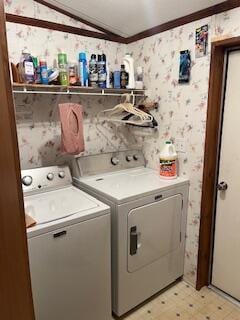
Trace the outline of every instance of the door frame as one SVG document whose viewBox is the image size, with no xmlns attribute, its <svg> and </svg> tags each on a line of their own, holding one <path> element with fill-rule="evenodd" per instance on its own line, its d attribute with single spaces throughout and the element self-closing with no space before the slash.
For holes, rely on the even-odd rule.
<svg viewBox="0 0 240 320">
<path fill-rule="evenodd" d="M 34 313 L 31 286 L 28 256 L 23 197 L 21 183 L 20 167 L 17 136 L 14 110 L 14 106 L 10 76 L 8 52 L 6 34 L 6 28 L 4 8 L 4 1 L 0 0 L 0 98 L 0 143 L 1 147 L 0 156 L 1 187 L 0 200 L 0 319 L 17 320 L 34 320 Z"/>
<path fill-rule="evenodd" d="M 225 59 L 226 50 L 234 49 L 240 47 L 240 37 L 235 37 L 217 41 L 212 43 L 211 50 L 210 76 L 209 81 L 208 106 L 207 112 L 206 133 L 203 178 L 200 222 L 199 245 L 198 255 L 197 278 L 196 288 L 199 290 L 204 286 L 210 285 L 210 276 L 212 252 L 213 236 L 215 209 L 215 193 L 218 174 L 218 162 L 219 154 L 220 134 L 222 122 L 222 105 L 224 85 L 225 81 L 224 77 Z"/>
</svg>

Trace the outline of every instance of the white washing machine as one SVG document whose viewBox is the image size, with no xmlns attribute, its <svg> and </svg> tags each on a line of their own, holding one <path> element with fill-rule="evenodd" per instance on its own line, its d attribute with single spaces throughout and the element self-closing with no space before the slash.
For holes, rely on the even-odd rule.
<svg viewBox="0 0 240 320">
<path fill-rule="evenodd" d="M 176 280 L 183 275 L 184 263 L 185 239 L 186 221 L 189 181 L 185 178 L 179 178 L 172 180 L 162 180 L 156 172 L 145 167 L 145 161 L 142 152 L 137 150 L 119 152 L 76 158 L 72 166 L 74 184 L 105 203 L 111 207 L 112 238 L 112 307 L 115 314 L 120 316 Z"/>
<path fill-rule="evenodd" d="M 28 246 L 31 278 L 34 306 L 36 320 L 77 320 L 81 319 L 88 320 L 111 320 L 111 269 L 110 246 L 110 207 L 73 186 L 70 171 L 67 166 L 61 167 L 55 166 L 22 171 L 22 180 L 24 195 L 25 212 L 37 221 L 37 225 L 27 230 Z"/>
</svg>

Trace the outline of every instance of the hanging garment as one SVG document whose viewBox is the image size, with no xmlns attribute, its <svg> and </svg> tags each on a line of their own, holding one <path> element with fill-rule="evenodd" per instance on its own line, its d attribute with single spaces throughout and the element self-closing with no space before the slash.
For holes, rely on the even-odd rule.
<svg viewBox="0 0 240 320">
<path fill-rule="evenodd" d="M 83 107 L 80 105 L 72 103 L 65 103 L 59 105 L 59 109 L 61 125 L 61 148 L 63 152 L 74 155 L 78 155 L 79 153 L 84 151 L 84 146 L 83 123 Z"/>
</svg>

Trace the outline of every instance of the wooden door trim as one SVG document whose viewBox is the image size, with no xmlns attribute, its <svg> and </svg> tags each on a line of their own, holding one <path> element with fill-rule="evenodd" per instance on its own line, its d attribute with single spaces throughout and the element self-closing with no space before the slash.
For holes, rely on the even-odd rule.
<svg viewBox="0 0 240 320">
<path fill-rule="evenodd" d="M 202 188 L 201 211 L 199 242 L 198 261 L 197 274 L 197 282 L 196 287 L 199 291 L 204 286 L 209 285 L 209 279 L 211 259 L 212 241 L 212 234 L 214 217 L 215 199 L 215 190 L 217 179 L 218 153 L 219 143 L 219 134 L 221 127 L 222 92 L 224 81 L 224 62 L 226 49 L 232 49 L 240 46 L 240 37 L 235 37 L 212 43 L 211 55 L 210 74 L 208 100 L 208 104 L 206 130 L 205 150 L 204 159 L 203 182 Z"/>
<path fill-rule="evenodd" d="M 4 1 L 0 0 L 0 94 L 1 98 L 0 113 L 0 143 L 1 147 L 0 158 L 1 185 L 0 202 L 0 319 L 13 320 L 34 320 L 34 315 L 29 268 L 25 221 L 23 199 L 21 183 L 19 157 L 14 108 L 11 83 L 10 79 L 9 64 L 6 35 L 4 8 Z"/>
</svg>

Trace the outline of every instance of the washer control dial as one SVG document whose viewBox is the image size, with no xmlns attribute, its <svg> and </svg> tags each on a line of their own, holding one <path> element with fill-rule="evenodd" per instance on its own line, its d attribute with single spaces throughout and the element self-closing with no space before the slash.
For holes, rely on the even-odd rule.
<svg viewBox="0 0 240 320">
<path fill-rule="evenodd" d="M 113 157 L 111 158 L 111 162 L 113 165 L 117 165 L 119 163 L 119 159 L 115 157 Z"/>
<path fill-rule="evenodd" d="M 136 153 L 134 156 L 133 154 L 133 158 L 135 161 L 139 160 L 139 157 Z"/>
<path fill-rule="evenodd" d="M 22 179 L 22 183 L 26 186 L 30 186 L 31 185 L 33 180 L 31 176 L 24 176 Z"/>
<path fill-rule="evenodd" d="M 65 172 L 64 171 L 60 171 L 58 174 L 59 178 L 63 179 L 64 177 L 65 179 Z"/>
<path fill-rule="evenodd" d="M 50 172 L 50 173 L 47 174 L 47 178 L 50 182 L 51 181 L 54 179 L 54 174 Z"/>
<path fill-rule="evenodd" d="M 126 156 L 126 161 L 130 162 L 131 161 L 133 160 L 133 156 L 129 155 Z"/>
</svg>

